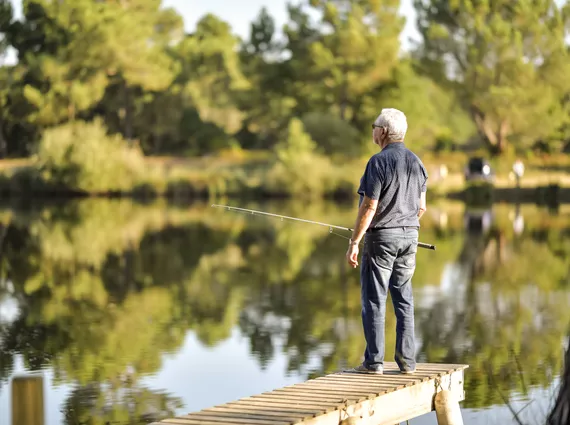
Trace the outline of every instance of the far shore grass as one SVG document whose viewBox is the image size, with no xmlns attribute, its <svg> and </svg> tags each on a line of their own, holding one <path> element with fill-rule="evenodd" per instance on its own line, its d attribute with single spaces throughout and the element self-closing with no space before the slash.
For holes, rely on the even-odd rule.
<svg viewBox="0 0 570 425">
<path fill-rule="evenodd" d="M 152 167 L 157 167 L 167 176 L 186 177 L 190 183 L 198 174 L 224 170 L 229 170 L 241 167 L 246 170 L 253 165 L 271 161 L 269 152 L 241 152 L 235 153 L 230 151 L 214 156 L 190 158 L 170 157 L 166 156 L 158 157 L 145 157 L 146 162 Z M 430 176 L 429 183 L 431 189 L 443 194 L 464 189 L 466 184 L 464 177 L 464 169 L 469 157 L 465 152 L 438 154 L 431 153 L 420 156 Z M 555 184 L 561 187 L 570 188 L 570 155 L 544 155 L 524 159 L 525 167 L 525 174 L 521 182 L 521 188 L 533 188 Z M 502 157 L 491 161 L 495 174 L 494 187 L 501 189 L 517 187 L 512 176 L 511 169 L 514 159 Z M 344 163 L 337 172 L 346 173 L 347 179 L 355 182 L 354 190 L 365 167 L 368 158 L 353 159 L 346 162 L 339 158 L 334 158 L 336 163 Z M 443 178 L 439 177 L 438 169 L 443 165 L 447 168 L 447 176 Z M 476 153 L 471 156 L 488 156 L 483 153 Z"/>
<path fill-rule="evenodd" d="M 271 168 L 273 155 L 266 151 L 223 151 L 216 155 L 189 158 L 165 156 L 144 158 L 144 172 L 132 188 L 116 192 L 84 193 L 67 188 L 50 186 L 34 173 L 36 165 L 33 159 L 25 158 L 0 160 L 0 190 L 5 195 L 25 196 L 30 195 L 108 195 L 119 194 L 123 195 L 176 196 L 196 196 L 200 197 L 227 196 L 286 197 L 291 195 L 277 190 L 266 181 L 266 174 Z M 431 197 L 442 197 L 462 191 L 466 188 L 463 171 L 469 156 L 461 151 L 441 154 L 428 153 L 420 156 L 430 175 L 429 188 Z M 570 188 L 570 155 L 547 156 L 543 155 L 524 159 L 526 170 L 520 185 L 524 190 L 555 185 L 561 188 Z M 367 158 L 347 160 L 340 158 L 331 158 L 331 165 L 326 172 L 335 177 L 334 182 L 323 186 L 323 196 L 346 198 L 354 196 L 360 178 L 366 164 Z M 498 158 L 491 161 L 496 175 L 494 183 L 496 189 L 516 188 L 511 171 L 513 159 Z M 441 177 L 441 166 L 447 167 L 447 176 Z"/>
</svg>

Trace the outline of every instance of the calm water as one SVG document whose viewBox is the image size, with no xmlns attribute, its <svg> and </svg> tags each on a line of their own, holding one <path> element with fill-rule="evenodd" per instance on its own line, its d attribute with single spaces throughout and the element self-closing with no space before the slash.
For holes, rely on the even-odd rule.
<svg viewBox="0 0 570 425">
<path fill-rule="evenodd" d="M 359 364 L 364 346 L 361 328 L 358 271 L 345 267 L 346 241 L 321 227 L 216 210 L 205 204 L 187 206 L 145 205 L 124 201 L 89 200 L 53 206 L 0 208 L 0 425 L 16 424 L 18 418 L 28 414 L 29 425 L 90 424 L 140 424 L 226 402 Z M 570 207 L 554 212 L 532 206 L 495 206 L 489 210 L 468 210 L 461 204 L 431 205 L 421 231 L 421 241 L 437 244 L 437 252 L 420 250 L 415 280 L 418 361 L 470 364 L 465 385 L 467 398 L 462 407 L 466 424 L 515 423 L 505 401 L 519 411 L 525 424 L 541 424 L 556 389 L 570 322 Z M 342 225 L 354 224 L 355 207 L 330 204 L 233 204 Z M 395 320 L 390 307 L 387 319 L 387 361 L 394 357 Z M 410 422 L 436 425 L 434 413 Z"/>
</svg>

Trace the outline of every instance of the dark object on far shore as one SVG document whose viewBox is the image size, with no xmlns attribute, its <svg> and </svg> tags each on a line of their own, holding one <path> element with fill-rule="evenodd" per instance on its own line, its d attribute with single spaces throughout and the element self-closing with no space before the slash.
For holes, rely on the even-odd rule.
<svg viewBox="0 0 570 425">
<path fill-rule="evenodd" d="M 464 172 L 465 180 L 470 182 L 472 181 L 493 182 L 495 176 L 490 164 L 487 160 L 481 157 L 473 157 L 469 159 L 469 160 Z"/>
</svg>

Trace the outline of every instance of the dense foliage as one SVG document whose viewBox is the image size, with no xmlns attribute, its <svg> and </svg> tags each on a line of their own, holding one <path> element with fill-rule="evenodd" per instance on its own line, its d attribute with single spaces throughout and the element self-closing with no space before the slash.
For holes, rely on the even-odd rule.
<svg viewBox="0 0 570 425">
<path fill-rule="evenodd" d="M 273 149 L 293 118 L 301 119 L 320 151 L 328 155 L 361 155 L 369 152 L 369 126 L 381 107 L 394 106 L 404 109 L 410 118 L 410 142 L 420 151 L 451 143 L 459 144 L 478 139 L 500 153 L 511 144 L 525 149 L 537 142 L 557 149 L 567 139 L 568 104 L 570 59 L 565 39 L 569 6 L 559 7 L 554 0 L 510 2 L 460 0 L 417 0 L 418 22 L 424 41 L 411 52 L 402 52 L 399 40 L 404 24 L 397 0 L 366 0 L 304 1 L 288 6 L 289 17 L 280 36 L 273 19 L 263 8 L 252 24 L 248 39 L 236 38 L 228 24 L 209 14 L 201 18 L 192 34 L 184 34 L 182 18 L 173 10 L 161 7 L 161 0 L 139 0 L 124 2 L 23 0 L 23 18 L 15 20 L 10 0 L 0 0 L 0 56 L 8 47 L 17 51 L 17 64 L 0 67 L 0 156 L 31 155 L 46 129 L 73 121 L 101 118 L 111 133 L 119 133 L 127 140 L 137 139 L 146 154 L 202 155 L 237 146 L 246 149 Z"/>
<path fill-rule="evenodd" d="M 419 17 L 418 22 L 424 41 L 418 56 L 428 73 L 452 88 L 470 114 L 482 138 L 493 152 L 504 153 L 512 142 L 519 149 L 526 148 L 539 141 L 560 144 L 560 130 L 568 124 L 570 80 L 564 77 L 570 72 L 569 50 L 567 41 L 570 3 L 551 0 L 522 0 L 514 2 L 510 0 L 414 0 Z"/>
</svg>

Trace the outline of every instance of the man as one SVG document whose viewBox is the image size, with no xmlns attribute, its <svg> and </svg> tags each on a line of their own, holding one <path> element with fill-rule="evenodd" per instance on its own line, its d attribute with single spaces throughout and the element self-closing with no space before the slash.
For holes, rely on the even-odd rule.
<svg viewBox="0 0 570 425">
<path fill-rule="evenodd" d="M 383 373 L 384 349 L 384 331 L 387 291 L 390 290 L 397 320 L 395 359 L 402 373 L 415 373 L 414 312 L 412 279 L 415 269 L 420 218 L 426 210 L 426 193 L 427 173 L 420 159 L 405 146 L 404 139 L 407 129 L 406 115 L 397 109 L 383 109 L 373 125 L 373 141 L 382 150 L 370 158 L 360 182 L 358 192 L 360 196 L 358 215 L 346 255 L 348 262 L 354 269 L 358 264 L 359 243 L 365 235 L 360 276 L 361 284 L 362 317 L 366 346 L 363 363 L 352 371 Z"/>
</svg>

